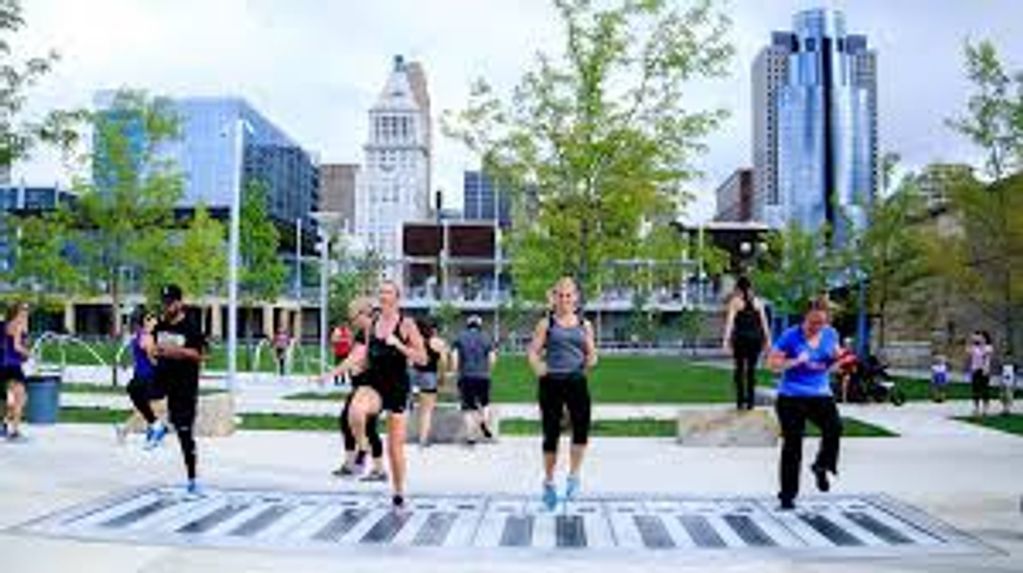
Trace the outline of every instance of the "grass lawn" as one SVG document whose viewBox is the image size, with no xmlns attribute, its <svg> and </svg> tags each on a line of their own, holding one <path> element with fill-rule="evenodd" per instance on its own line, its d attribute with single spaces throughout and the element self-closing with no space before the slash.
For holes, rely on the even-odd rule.
<svg viewBox="0 0 1023 573">
<path fill-rule="evenodd" d="M 1018 414 L 1002 415 L 994 414 L 984 418 L 964 417 L 955 418 L 958 420 L 975 424 L 1013 434 L 1023 436 L 1023 414 Z"/>
<path fill-rule="evenodd" d="M 108 384 L 100 384 L 73 382 L 63 382 L 59 385 L 61 393 L 82 394 L 126 395 L 126 390 L 125 385 L 112 386 Z M 200 389 L 200 395 L 207 395 L 225 392 L 226 390 L 219 388 L 204 387 Z"/>
<path fill-rule="evenodd" d="M 602 437 L 676 437 L 677 423 L 673 420 L 661 420 L 645 418 L 623 420 L 594 420 L 590 435 Z M 843 437 L 855 438 L 870 437 L 897 437 L 897 435 L 884 428 L 867 423 L 854 418 L 843 417 L 844 430 Z M 513 418 L 501 421 L 501 433 L 508 435 L 541 435 L 540 421 Z M 819 430 L 812 424 L 807 424 L 807 436 L 819 436 Z"/>
<path fill-rule="evenodd" d="M 245 414 L 240 429 L 249 430 L 293 430 L 316 431 L 337 431 L 337 417 L 321 416 L 289 415 L 265 414 Z M 132 413 L 128 410 L 99 408 L 95 407 L 62 407 L 58 418 L 60 423 L 85 424 L 110 424 L 122 422 Z"/>
</svg>

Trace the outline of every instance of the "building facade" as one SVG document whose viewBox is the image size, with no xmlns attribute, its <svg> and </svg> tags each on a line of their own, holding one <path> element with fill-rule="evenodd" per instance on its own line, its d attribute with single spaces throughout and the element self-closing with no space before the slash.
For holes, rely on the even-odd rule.
<svg viewBox="0 0 1023 573">
<path fill-rule="evenodd" d="M 847 33 L 844 15 L 839 10 L 815 9 L 798 13 L 793 20 L 793 32 L 774 32 L 771 45 L 763 50 L 754 65 L 754 106 L 763 106 L 755 109 L 754 160 L 758 172 L 754 192 L 757 201 L 763 201 L 763 220 L 777 228 L 794 221 L 806 228 L 816 229 L 825 224 L 831 225 L 839 242 L 848 234 L 847 224 L 862 225 L 865 221 L 865 209 L 878 191 L 878 153 L 876 52 L 869 50 L 866 36 Z M 761 211 L 760 205 L 755 205 L 754 214 Z"/>
<path fill-rule="evenodd" d="M 509 191 L 500 189 L 498 184 L 490 177 L 481 171 L 465 171 L 463 177 L 463 215 L 466 220 L 495 221 L 503 228 L 511 227 L 511 199 Z"/>
<path fill-rule="evenodd" d="M 402 243 L 402 222 L 428 219 L 430 207 L 430 120 L 424 75 L 421 67 L 406 63 L 402 56 L 395 56 L 390 74 L 376 102 L 369 112 L 369 137 L 364 147 L 365 159 L 356 190 L 355 213 L 355 234 L 364 247 L 380 256 L 385 262 L 385 273 L 395 278 L 401 273 Z"/>
<path fill-rule="evenodd" d="M 748 222 L 753 220 L 754 169 L 743 168 L 735 171 L 717 189 L 715 193 L 717 208 L 714 221 L 741 222 Z"/>
<path fill-rule="evenodd" d="M 319 211 L 338 213 L 340 217 L 339 224 L 340 228 L 350 232 L 355 228 L 355 201 L 356 189 L 360 168 L 355 164 L 321 164 L 320 169 L 320 196 Z"/>
</svg>

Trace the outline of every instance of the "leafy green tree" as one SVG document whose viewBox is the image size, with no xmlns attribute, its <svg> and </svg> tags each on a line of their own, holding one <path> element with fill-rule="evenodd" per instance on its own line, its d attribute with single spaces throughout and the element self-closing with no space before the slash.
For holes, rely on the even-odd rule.
<svg viewBox="0 0 1023 573">
<path fill-rule="evenodd" d="M 159 155 L 159 147 L 179 137 L 179 123 L 169 100 L 149 97 L 142 92 L 123 90 L 115 94 L 109 107 L 91 114 L 90 119 L 95 134 L 92 155 L 92 178 L 88 181 L 78 181 L 75 186 L 79 193 L 76 246 L 80 251 L 92 284 L 112 298 L 112 334 L 119 335 L 122 327 L 119 311 L 123 296 L 123 277 L 125 269 L 136 268 L 143 277 L 151 272 L 157 274 L 170 262 L 167 258 L 147 257 L 153 252 L 140 246 L 153 241 L 166 241 L 166 232 L 173 222 L 173 206 L 182 194 L 183 178 L 176 166 Z"/>
<path fill-rule="evenodd" d="M 2 278 L 12 289 L 11 294 L 19 300 L 30 301 L 33 307 L 53 310 L 62 308 L 63 301 L 82 291 L 82 277 L 71 261 L 66 240 L 70 214 L 63 208 L 53 212 L 22 217 L 8 217 L 8 244 L 14 246 L 14 265 Z"/>
<path fill-rule="evenodd" d="M 336 245 L 332 252 L 336 252 L 336 257 L 341 263 L 339 272 L 331 276 L 328 294 L 328 315 L 332 324 L 339 324 L 347 320 L 347 309 L 351 301 L 359 296 L 370 296 L 377 285 L 377 280 L 383 265 L 378 255 L 371 252 L 358 256 L 350 256 L 343 245 Z"/>
<path fill-rule="evenodd" d="M 770 302 L 776 315 L 789 317 L 802 313 L 809 301 L 827 290 L 829 277 L 845 265 L 828 246 L 826 232 L 812 233 L 805 230 L 795 221 L 783 230 L 770 233 L 767 237 L 768 251 L 762 258 L 762 265 L 753 271 L 753 281 L 761 295 Z"/>
<path fill-rule="evenodd" d="M 258 302 L 274 302 L 280 295 L 285 285 L 287 269 L 278 254 L 280 243 L 280 232 L 268 215 L 269 192 L 265 183 L 257 179 L 248 179 L 245 184 L 241 207 L 239 254 L 240 258 L 239 281 L 239 293 L 242 304 L 247 308 L 246 333 L 251 358 L 253 332 L 252 307 Z"/>
<path fill-rule="evenodd" d="M 461 316 L 461 311 L 453 304 L 449 301 L 443 301 L 439 306 L 434 309 L 432 313 L 437 322 L 438 329 L 445 337 L 450 338 L 457 333 L 459 325 L 459 319 Z"/>
<path fill-rule="evenodd" d="M 513 280 L 523 296 L 541 302 L 557 275 L 576 275 L 588 296 L 597 290 L 608 260 L 628 257 L 639 237 L 642 223 L 680 208 L 688 197 L 684 187 L 696 173 L 691 161 L 703 147 L 702 141 L 725 117 L 723 110 L 693 111 L 687 108 L 686 86 L 694 78 L 723 75 L 733 49 L 724 36 L 730 22 L 706 0 L 684 10 L 665 0 L 620 0 L 599 5 L 589 0 L 553 0 L 565 32 L 563 51 L 558 55 L 541 54 L 507 100 L 500 100 L 484 79 L 474 83 L 466 109 L 446 116 L 445 130 L 483 158 L 485 169 L 506 188 L 520 190 L 511 196 L 516 220 L 509 242 Z"/>
</svg>

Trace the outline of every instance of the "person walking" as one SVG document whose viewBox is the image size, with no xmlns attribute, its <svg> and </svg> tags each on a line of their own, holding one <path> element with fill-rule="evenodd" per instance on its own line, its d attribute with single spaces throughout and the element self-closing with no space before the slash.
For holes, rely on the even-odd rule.
<svg viewBox="0 0 1023 573">
<path fill-rule="evenodd" d="M 127 386 L 126 390 L 135 410 L 129 419 L 116 427 L 117 439 L 123 443 L 130 428 L 136 424 L 135 420 L 141 418 L 146 425 L 145 449 L 152 449 L 160 445 L 168 430 L 166 425 L 155 413 L 154 405 L 166 399 L 166 388 L 156 383 L 155 379 L 157 360 L 157 353 L 154 335 L 157 319 L 156 315 L 142 308 L 138 313 L 139 320 L 130 344 L 134 365 L 132 378 Z"/>
<path fill-rule="evenodd" d="M 780 463 L 780 491 L 778 495 L 781 510 L 792 510 L 799 491 L 800 471 L 805 424 L 808 419 L 819 428 L 821 433 L 820 446 L 815 460 L 811 466 L 819 491 L 826 492 L 830 490 L 829 474 L 837 474 L 842 424 L 829 382 L 829 369 L 837 362 L 839 349 L 839 335 L 829 324 L 829 309 L 827 299 L 819 298 L 811 302 L 801 324 L 790 327 L 776 340 L 768 357 L 768 367 L 781 375 L 778 383 L 776 409 L 782 432 L 782 443 Z"/>
<path fill-rule="evenodd" d="M 162 288 L 163 316 L 154 329 L 157 361 L 154 381 L 167 393 L 169 420 L 173 426 L 178 439 L 187 476 L 186 492 L 190 494 L 200 494 L 200 488 L 197 481 L 197 447 L 193 433 L 198 403 L 200 366 L 207 349 L 207 339 L 197 324 L 186 315 L 181 287 L 171 284 Z"/>
<path fill-rule="evenodd" d="M 425 365 L 412 365 L 412 386 L 418 390 L 418 442 L 421 447 L 429 447 L 433 413 L 436 405 L 439 382 L 441 374 L 446 370 L 448 350 L 447 344 L 438 334 L 435 321 L 428 317 L 417 320 L 416 323 L 424 340 L 428 359 Z"/>
<path fill-rule="evenodd" d="M 764 304 L 753 293 L 751 281 L 745 276 L 741 276 L 738 280 L 734 291 L 727 304 L 723 343 L 724 349 L 733 357 L 734 365 L 733 376 L 737 410 L 752 410 L 754 406 L 757 366 L 761 352 L 770 349 L 770 330 L 764 309 Z"/>
<path fill-rule="evenodd" d="M 26 377 L 23 366 L 30 356 L 28 343 L 29 307 L 24 303 L 15 303 L 8 307 L 2 330 L 2 364 L 0 364 L 0 379 L 6 388 L 6 411 L 2 431 L 8 442 L 17 443 L 27 440 L 20 428 L 27 399 L 26 392 Z"/>
<path fill-rule="evenodd" d="M 579 296 L 577 284 L 571 277 L 563 277 L 555 286 L 555 306 L 553 314 L 537 323 L 528 350 L 528 360 L 538 380 L 538 397 L 543 435 L 542 443 L 544 480 L 542 486 L 542 502 L 550 511 L 556 507 L 558 500 L 554 479 L 562 417 L 566 406 L 569 413 L 572 437 L 569 468 L 564 497 L 566 501 L 574 498 L 581 488 L 580 472 L 588 442 L 591 419 L 591 402 L 586 373 L 594 368 L 598 361 L 593 328 L 590 322 L 582 317 L 577 307 Z"/>
<path fill-rule="evenodd" d="M 493 438 L 490 417 L 490 397 L 492 382 L 492 372 L 497 360 L 497 354 L 493 343 L 489 337 L 482 329 L 482 319 L 477 314 L 467 318 L 466 327 L 454 341 L 452 351 L 452 370 L 458 374 L 458 386 L 464 423 L 466 444 L 471 446 L 475 444 L 478 436 L 487 441 Z"/>
<path fill-rule="evenodd" d="M 973 416 L 987 416 L 989 407 L 990 389 L 991 361 L 994 351 L 990 334 L 985 331 L 975 331 L 971 338 L 971 345 L 967 348 L 973 405 Z"/>
<path fill-rule="evenodd" d="M 274 350 L 277 372 L 279 378 L 283 378 L 286 372 L 287 358 L 291 340 L 289 333 L 286 326 L 282 324 L 278 328 L 272 340 L 272 345 Z"/>
<path fill-rule="evenodd" d="M 334 357 L 334 365 L 337 366 L 344 362 L 350 353 L 354 345 L 353 333 L 346 323 L 340 323 L 332 330 L 330 340 Z M 342 376 L 338 375 L 334 380 L 334 386 L 340 385 L 342 381 Z"/>
<path fill-rule="evenodd" d="M 356 389 L 349 411 L 349 420 L 358 445 L 364 449 L 367 441 L 367 418 L 387 411 L 387 446 L 392 488 L 392 505 L 397 511 L 405 508 L 406 459 L 404 449 L 407 421 L 405 411 L 408 403 L 410 388 L 408 369 L 409 363 L 424 365 L 428 359 L 423 339 L 413 319 L 402 315 L 400 307 L 400 289 L 395 282 L 386 279 L 379 288 L 379 314 L 371 325 L 365 356 L 370 383 Z"/>
</svg>

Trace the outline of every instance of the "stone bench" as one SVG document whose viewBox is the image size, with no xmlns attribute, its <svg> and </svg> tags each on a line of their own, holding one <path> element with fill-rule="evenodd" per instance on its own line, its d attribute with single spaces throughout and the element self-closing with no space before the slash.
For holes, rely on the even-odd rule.
<svg viewBox="0 0 1023 573">
<path fill-rule="evenodd" d="M 235 413 L 233 396 L 228 392 L 219 392 L 200 396 L 195 424 L 195 435 L 199 437 L 224 437 L 232 435 L 235 430 Z M 133 415 L 126 424 L 127 431 L 140 434 L 146 430 L 146 424 L 140 415 Z M 167 409 L 166 400 L 160 400 L 153 405 L 154 413 L 161 419 L 167 420 Z"/>
<path fill-rule="evenodd" d="M 459 444 L 465 442 L 465 428 L 463 416 L 459 404 L 447 403 L 438 403 L 433 411 L 430 436 L 431 443 L 438 444 Z M 419 414 L 420 410 L 417 406 L 408 417 L 406 439 L 407 443 L 414 443 L 418 441 L 419 429 Z M 500 418 L 498 410 L 491 405 L 490 429 L 495 439 L 498 438 L 500 422 Z M 477 434 L 476 439 L 480 439 Z"/>
<path fill-rule="evenodd" d="M 777 444 L 780 433 L 780 428 L 772 409 L 759 408 L 748 411 L 740 411 L 732 409 L 685 410 L 679 411 L 677 440 L 680 445 L 693 447 L 771 447 Z"/>
</svg>

